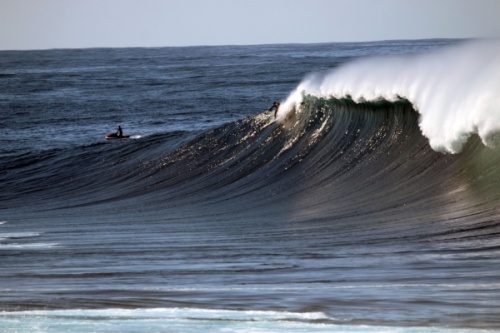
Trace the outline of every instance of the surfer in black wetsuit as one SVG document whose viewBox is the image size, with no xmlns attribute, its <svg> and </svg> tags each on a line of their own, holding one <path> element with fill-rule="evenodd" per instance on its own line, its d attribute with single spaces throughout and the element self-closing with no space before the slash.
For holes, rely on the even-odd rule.
<svg viewBox="0 0 500 333">
<path fill-rule="evenodd" d="M 117 137 L 121 137 L 123 136 L 123 132 L 121 127 L 119 124 L 116 134 Z"/>
<path fill-rule="evenodd" d="M 275 101 L 273 104 L 273 106 L 268 110 L 270 111 L 274 111 L 274 116 L 276 119 L 277 113 L 280 105 L 281 104 Z"/>
</svg>

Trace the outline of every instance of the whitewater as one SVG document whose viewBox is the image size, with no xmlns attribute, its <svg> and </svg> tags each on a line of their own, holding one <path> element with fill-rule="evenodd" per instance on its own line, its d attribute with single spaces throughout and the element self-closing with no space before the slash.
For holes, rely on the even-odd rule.
<svg viewBox="0 0 500 333">
<path fill-rule="evenodd" d="M 429 139 L 430 144 L 435 150 L 451 153 L 459 152 L 468 138 L 476 133 L 485 145 L 493 146 L 497 143 L 500 130 L 500 96 L 495 92 L 500 91 L 500 42 L 496 40 L 475 40 L 463 42 L 459 45 L 441 50 L 415 55 L 375 57 L 354 61 L 330 71 L 312 74 L 299 84 L 284 103 L 278 118 L 282 119 L 293 110 L 300 110 L 304 93 L 320 97 L 351 98 L 357 102 L 383 100 L 394 101 L 406 98 L 420 115 L 419 123 L 423 134 Z"/>
<path fill-rule="evenodd" d="M 498 40 L 455 40 L 437 39 L 362 43 L 16 51 L 0 51 L 0 309 L 0 332 L 467 332 L 494 332 L 500 330 L 500 207 L 500 161 L 498 104 Z M 106 140 L 119 124 L 131 139 Z M 269 109 L 274 101 L 282 101 L 277 120 Z"/>
</svg>

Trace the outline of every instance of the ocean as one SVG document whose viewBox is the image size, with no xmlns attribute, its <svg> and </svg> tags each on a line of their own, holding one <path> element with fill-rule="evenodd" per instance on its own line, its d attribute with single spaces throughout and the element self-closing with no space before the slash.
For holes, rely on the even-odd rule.
<svg viewBox="0 0 500 333">
<path fill-rule="evenodd" d="M 500 47 L 499 40 L 463 40 L 437 39 L 346 43 L 145 48 L 66 49 L 0 52 L 0 332 L 487 332 L 500 331 Z M 120 125 L 129 139 L 105 140 Z M 269 109 L 275 100 L 282 103 L 276 116 Z"/>
</svg>

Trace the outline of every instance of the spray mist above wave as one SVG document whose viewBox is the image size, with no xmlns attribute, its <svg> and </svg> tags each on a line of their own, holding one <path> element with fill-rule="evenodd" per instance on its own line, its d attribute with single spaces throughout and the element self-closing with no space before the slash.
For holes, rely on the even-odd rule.
<svg viewBox="0 0 500 333">
<path fill-rule="evenodd" d="M 393 101 L 403 98 L 411 102 L 420 115 L 420 127 L 423 134 L 427 137 L 432 148 L 437 151 L 453 153 L 459 152 L 469 136 L 473 134 L 478 134 L 486 146 L 494 146 L 500 133 L 500 40 L 475 40 L 425 54 L 368 58 L 351 62 L 343 66 L 324 73 L 312 74 L 305 78 L 282 105 L 278 119 L 283 120 L 290 111 L 300 112 L 300 106 L 305 95 L 327 98 L 352 98 L 355 102 L 383 100 Z"/>
</svg>

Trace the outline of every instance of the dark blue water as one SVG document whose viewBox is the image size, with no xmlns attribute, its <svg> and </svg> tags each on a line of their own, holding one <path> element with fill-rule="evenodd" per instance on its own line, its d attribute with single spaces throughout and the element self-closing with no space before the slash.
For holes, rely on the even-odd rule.
<svg viewBox="0 0 500 333">
<path fill-rule="evenodd" d="M 265 112 L 275 100 L 284 102 L 306 75 L 344 66 L 366 58 L 395 56 L 410 58 L 459 43 L 453 39 L 364 43 L 129 49 L 97 49 L 0 52 L 0 147 L 0 324 L 8 332 L 112 331 L 129 332 L 217 332 L 430 331 L 499 329 L 499 244 L 500 152 L 486 147 L 477 136 L 471 136 L 459 153 L 451 155 L 433 150 L 419 125 L 419 114 L 409 98 L 356 102 L 349 98 L 306 95 L 300 106 L 275 120 L 272 112 Z M 104 140 L 120 124 L 131 139 Z"/>
</svg>

